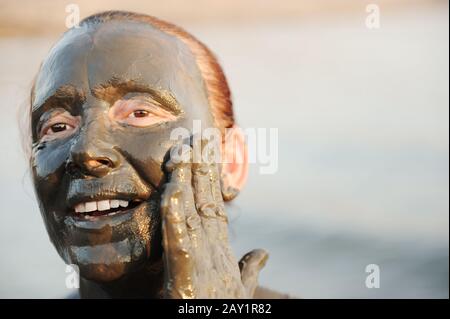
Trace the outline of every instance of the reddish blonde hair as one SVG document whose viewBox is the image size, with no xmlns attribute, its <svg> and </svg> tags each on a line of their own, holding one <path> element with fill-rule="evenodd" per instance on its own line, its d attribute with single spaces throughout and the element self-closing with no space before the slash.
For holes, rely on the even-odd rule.
<svg viewBox="0 0 450 319">
<path fill-rule="evenodd" d="M 216 125 L 223 132 L 234 125 L 234 117 L 230 90 L 224 73 L 214 54 L 201 42 L 192 35 L 183 29 L 170 23 L 148 15 L 123 11 L 107 11 L 89 16 L 81 21 L 80 26 L 99 23 L 103 23 L 112 20 L 123 20 L 136 21 L 146 23 L 156 28 L 161 31 L 178 38 L 188 46 L 196 58 L 196 62 L 205 83 L 209 102 Z"/>
</svg>

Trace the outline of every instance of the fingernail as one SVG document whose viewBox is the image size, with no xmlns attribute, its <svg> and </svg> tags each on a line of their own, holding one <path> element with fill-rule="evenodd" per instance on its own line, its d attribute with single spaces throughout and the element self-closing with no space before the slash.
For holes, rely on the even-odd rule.
<svg viewBox="0 0 450 319">
<path fill-rule="evenodd" d="M 222 189 L 222 194 L 224 201 L 230 201 L 237 197 L 238 193 L 239 195 L 239 190 L 235 188 L 231 187 L 227 187 L 226 189 Z"/>
</svg>

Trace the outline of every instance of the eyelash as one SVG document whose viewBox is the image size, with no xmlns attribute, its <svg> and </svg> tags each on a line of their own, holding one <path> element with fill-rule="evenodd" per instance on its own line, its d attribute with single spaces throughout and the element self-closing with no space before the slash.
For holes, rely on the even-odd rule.
<svg viewBox="0 0 450 319">
<path fill-rule="evenodd" d="M 129 118 L 132 114 L 133 116 L 131 117 L 137 118 L 141 118 L 141 116 L 136 116 L 135 113 L 139 112 L 143 112 L 146 116 L 150 115 L 150 112 L 146 110 L 140 109 L 139 110 L 135 110 L 130 113 Z"/>
<path fill-rule="evenodd" d="M 67 123 L 59 122 L 47 126 L 42 130 L 41 137 L 42 138 L 46 136 L 51 136 L 59 134 L 63 134 L 68 131 L 73 130 L 76 128 L 71 125 Z M 58 125 L 64 125 L 65 127 L 65 129 L 57 131 L 56 132 L 53 128 Z"/>
<path fill-rule="evenodd" d="M 55 124 L 54 124 L 49 127 L 48 126 L 47 132 L 51 130 L 52 131 L 54 132 L 52 133 L 58 133 L 63 131 L 65 130 L 56 131 L 55 132 L 54 127 L 61 125 L 59 126 L 65 126 L 67 129 L 67 126 L 71 127 L 72 126 L 66 123 L 57 123 Z"/>
<path fill-rule="evenodd" d="M 114 120 L 120 122 L 124 122 L 133 126 L 140 127 L 145 127 L 175 120 L 176 116 L 160 107 L 157 102 L 144 96 L 138 99 L 122 100 L 116 102 L 110 109 L 110 116 Z M 54 117 L 50 117 L 39 132 L 39 140 L 51 140 L 60 138 L 65 136 L 76 129 L 80 122 L 80 116 L 74 116 L 65 111 L 62 113 L 57 113 Z M 116 106 L 116 103 L 134 103 L 131 105 L 125 105 L 129 110 L 120 110 L 120 104 Z M 53 130 L 57 125 L 64 126 L 62 130 L 57 129 Z"/>
<path fill-rule="evenodd" d="M 140 127 L 145 127 L 152 126 L 156 124 L 160 124 L 164 122 L 175 120 L 175 115 L 163 109 L 159 104 L 159 103 L 150 98 L 144 96 L 134 99 L 124 99 L 116 101 L 110 110 L 110 118 L 116 121 L 133 126 Z"/>
<path fill-rule="evenodd" d="M 39 138 L 41 140 L 50 140 L 55 139 L 61 136 L 63 137 L 70 132 L 75 130 L 78 126 L 79 120 L 71 115 L 63 115 L 59 114 L 51 118 L 45 123 L 40 131 Z M 58 126 L 62 126 L 65 128 L 58 131 L 56 128 Z"/>
</svg>

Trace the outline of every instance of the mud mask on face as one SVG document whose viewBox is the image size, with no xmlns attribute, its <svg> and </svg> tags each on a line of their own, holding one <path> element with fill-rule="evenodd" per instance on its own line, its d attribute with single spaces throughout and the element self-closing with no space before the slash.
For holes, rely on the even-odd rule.
<svg viewBox="0 0 450 319">
<path fill-rule="evenodd" d="M 183 42 L 146 24 L 128 21 L 110 21 L 69 31 L 56 43 L 42 65 L 33 90 L 32 113 L 33 142 L 32 163 L 33 178 L 41 212 L 51 239 L 65 262 L 79 265 L 82 277 L 98 281 L 111 281 L 140 268 L 145 264 L 159 259 L 161 254 L 159 210 L 160 189 L 165 180 L 163 166 L 170 148 L 176 142 L 169 139 L 173 128 L 182 127 L 192 130 L 193 120 L 200 120 L 203 126 L 214 126 L 203 81 L 194 56 Z"/>
</svg>

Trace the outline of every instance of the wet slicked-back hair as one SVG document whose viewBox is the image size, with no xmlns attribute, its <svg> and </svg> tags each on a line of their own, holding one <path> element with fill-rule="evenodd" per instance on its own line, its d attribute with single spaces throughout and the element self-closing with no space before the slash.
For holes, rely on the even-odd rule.
<svg viewBox="0 0 450 319">
<path fill-rule="evenodd" d="M 209 102 L 216 126 L 223 132 L 227 128 L 233 127 L 234 121 L 234 117 L 230 90 L 224 73 L 214 54 L 201 42 L 182 28 L 149 15 L 142 14 L 124 11 L 107 11 L 92 15 L 84 19 L 80 22 L 80 26 L 104 23 L 108 21 L 118 21 L 122 20 L 146 23 L 165 33 L 175 37 L 179 39 L 187 45 L 195 57 L 197 65 L 199 69 L 205 84 Z"/>
</svg>

